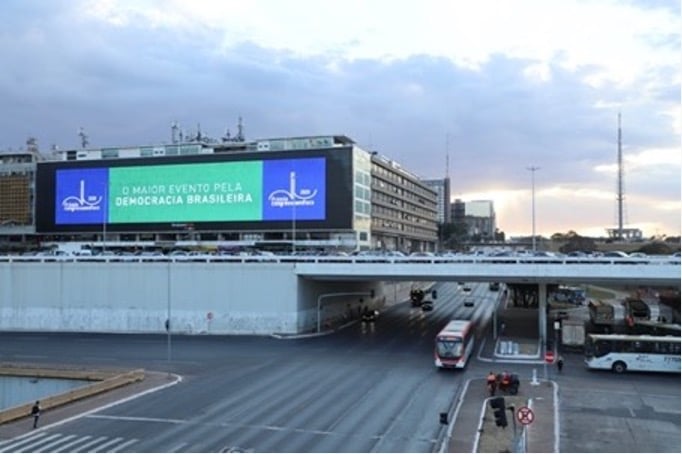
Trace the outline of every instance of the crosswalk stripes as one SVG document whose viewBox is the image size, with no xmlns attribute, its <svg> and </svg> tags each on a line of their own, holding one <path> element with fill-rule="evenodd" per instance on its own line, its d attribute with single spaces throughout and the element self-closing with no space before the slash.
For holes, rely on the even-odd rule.
<svg viewBox="0 0 682 454">
<path fill-rule="evenodd" d="M 71 434 L 67 435 L 59 433 L 52 433 L 41 431 L 27 436 L 13 439 L 0 442 L 0 453 L 41 452 L 57 453 L 60 452 L 120 452 L 137 442 L 139 439 L 125 439 L 121 437 L 116 437 L 112 438 L 105 436 L 95 437 L 88 435 L 80 436 Z"/>
</svg>

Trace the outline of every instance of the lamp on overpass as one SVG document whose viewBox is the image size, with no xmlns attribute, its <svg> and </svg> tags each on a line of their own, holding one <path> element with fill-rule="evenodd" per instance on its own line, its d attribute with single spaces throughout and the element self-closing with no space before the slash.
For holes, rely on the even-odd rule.
<svg viewBox="0 0 682 454">
<path fill-rule="evenodd" d="M 532 200 L 532 251 L 535 252 L 536 250 L 536 225 L 535 202 L 535 172 L 541 168 L 537 166 L 528 166 L 527 170 L 531 171 L 531 182 L 532 192 L 531 196 Z"/>
<path fill-rule="evenodd" d="M 167 334 L 167 352 L 168 372 L 169 377 L 171 373 L 171 332 L 172 328 L 171 317 L 171 287 L 172 283 L 171 266 L 172 261 L 170 257 L 167 260 L 167 317 L 165 325 L 166 330 Z"/>
</svg>

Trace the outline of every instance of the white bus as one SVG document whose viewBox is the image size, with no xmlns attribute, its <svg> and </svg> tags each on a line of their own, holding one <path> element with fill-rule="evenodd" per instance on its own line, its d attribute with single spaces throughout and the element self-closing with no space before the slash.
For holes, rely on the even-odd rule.
<svg viewBox="0 0 682 454">
<path fill-rule="evenodd" d="M 611 370 L 617 373 L 622 373 L 627 370 L 634 371 L 648 371 L 681 373 L 681 338 L 676 336 L 627 335 L 619 334 L 588 334 L 585 345 L 585 363 L 588 369 L 596 369 Z"/>
<path fill-rule="evenodd" d="M 435 356 L 435 365 L 440 368 L 464 368 L 473 351 L 474 341 L 474 327 L 472 322 L 467 320 L 451 320 L 437 335 L 435 341 L 434 358 Z"/>
</svg>

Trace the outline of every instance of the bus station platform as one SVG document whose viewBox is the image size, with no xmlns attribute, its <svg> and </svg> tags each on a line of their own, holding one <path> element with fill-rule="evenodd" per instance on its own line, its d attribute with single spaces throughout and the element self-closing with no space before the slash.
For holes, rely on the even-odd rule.
<svg viewBox="0 0 682 454">
<path fill-rule="evenodd" d="M 496 396 L 504 397 L 506 407 L 514 406 L 514 411 L 507 410 L 508 426 L 504 429 L 496 426 L 489 402 L 490 398 L 484 377 L 468 379 L 462 392 L 453 406 L 452 415 L 441 452 L 559 452 L 558 384 L 552 380 L 553 366 L 545 363 L 543 344 L 540 339 L 538 313 L 538 308 L 511 307 L 501 303 L 497 315 L 497 339 L 491 326 L 478 336 L 476 350 L 477 360 L 482 363 L 489 363 L 491 371 L 497 374 L 506 371 L 519 374 L 520 384 L 518 395 L 512 396 L 498 390 Z M 516 433 L 512 424 L 516 424 Z M 548 335 L 553 332 L 548 329 Z"/>
</svg>

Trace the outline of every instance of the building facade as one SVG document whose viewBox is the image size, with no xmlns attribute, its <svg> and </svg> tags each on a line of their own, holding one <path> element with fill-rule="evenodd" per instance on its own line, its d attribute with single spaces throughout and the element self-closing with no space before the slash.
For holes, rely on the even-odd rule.
<svg viewBox="0 0 682 454">
<path fill-rule="evenodd" d="M 396 250 L 407 253 L 416 252 L 435 251 L 437 244 L 437 194 L 415 175 L 402 168 L 399 164 L 385 157 L 372 154 L 372 249 Z"/>
<path fill-rule="evenodd" d="M 44 162 L 33 160 L 16 162 L 16 157 L 5 157 L 0 165 L 0 187 L 18 188 L 15 174 L 21 170 L 24 192 L 3 190 L 2 200 L 7 206 L 0 207 L 0 239 L 8 240 L 18 222 L 30 242 L 86 241 L 96 247 L 133 245 L 139 247 L 254 247 L 274 250 L 325 249 L 347 250 L 370 249 L 433 250 L 436 242 L 436 194 L 396 163 L 370 154 L 345 136 L 315 136 L 217 143 L 202 141 L 148 146 L 70 150 L 59 152 Z"/>
<path fill-rule="evenodd" d="M 37 163 L 41 158 L 39 154 L 29 149 L 28 151 L 10 152 L 0 152 L 0 233 L 0 243 L 11 241 L 24 241 L 35 234 L 35 217 L 34 208 L 35 186 L 35 175 Z"/>
<path fill-rule="evenodd" d="M 446 177 L 443 179 L 436 179 L 422 180 L 423 183 L 436 192 L 437 198 L 437 222 L 440 224 L 447 224 L 452 223 L 450 193 L 450 179 Z"/>
<path fill-rule="evenodd" d="M 465 203 L 465 217 L 469 232 L 470 237 L 479 238 L 482 240 L 490 239 L 494 239 L 496 228 L 496 219 L 493 200 L 473 200 Z"/>
<path fill-rule="evenodd" d="M 491 240 L 495 238 L 495 233 L 497 229 L 496 222 L 496 218 L 493 201 L 487 200 L 478 200 L 465 202 L 457 198 L 451 205 L 454 224 L 465 224 L 467 229 L 467 235 L 470 239 L 485 240 Z"/>
</svg>

